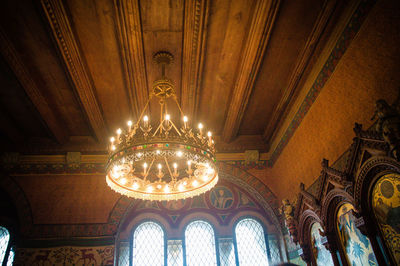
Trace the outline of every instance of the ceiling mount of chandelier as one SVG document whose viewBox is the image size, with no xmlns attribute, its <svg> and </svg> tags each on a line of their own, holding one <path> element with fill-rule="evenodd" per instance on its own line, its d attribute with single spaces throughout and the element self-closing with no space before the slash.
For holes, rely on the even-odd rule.
<svg viewBox="0 0 400 266">
<path fill-rule="evenodd" d="M 198 123 L 196 130 L 192 128 L 188 117 L 184 115 L 177 100 L 173 83 L 165 77 L 165 67 L 173 61 L 173 56 L 167 52 L 159 52 L 154 55 L 154 61 L 162 68 L 162 78 L 154 82 L 149 98 L 136 123 L 128 121 L 125 129 L 116 129 L 116 135 L 110 138 L 109 156 L 106 168 L 106 182 L 115 191 L 129 197 L 150 200 L 176 200 L 195 196 L 203 193 L 214 187 L 218 180 L 218 172 L 215 162 L 215 147 L 211 132 L 205 133 L 202 123 Z M 160 105 L 160 113 L 153 121 L 148 114 L 149 103 L 157 98 Z M 175 120 L 168 111 L 171 103 L 179 108 L 180 117 Z"/>
</svg>

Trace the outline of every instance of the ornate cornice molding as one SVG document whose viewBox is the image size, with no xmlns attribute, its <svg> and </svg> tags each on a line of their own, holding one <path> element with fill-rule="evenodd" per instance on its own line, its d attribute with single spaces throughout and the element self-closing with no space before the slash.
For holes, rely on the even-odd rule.
<svg viewBox="0 0 400 266">
<path fill-rule="evenodd" d="M 325 31 L 327 25 L 335 9 L 338 0 L 330 0 L 324 2 L 324 6 L 320 12 L 306 43 L 296 62 L 294 70 L 292 72 L 287 85 L 284 89 L 283 95 L 274 110 L 270 120 L 264 131 L 263 136 L 264 140 L 269 148 L 271 144 L 271 141 L 280 125 L 284 119 L 281 119 L 289 108 L 296 93 L 298 86 L 309 63 L 314 54 L 315 49 L 321 37 Z"/>
<path fill-rule="evenodd" d="M 101 108 L 96 99 L 95 90 L 92 78 L 87 68 L 86 63 L 80 51 L 78 42 L 75 37 L 66 11 L 61 0 L 41 0 L 41 4 L 59 51 L 67 69 L 72 82 L 92 128 L 97 139 L 101 140 L 106 138 L 106 126 L 103 117 Z"/>
<path fill-rule="evenodd" d="M 272 152 L 268 163 L 270 167 L 272 167 L 294 134 L 319 94 L 334 71 L 338 63 L 361 27 L 361 26 L 367 15 L 376 2 L 375 0 L 361 0 L 359 5 L 353 13 L 345 28 L 339 37 L 328 58 L 317 76 L 303 101 L 294 116 L 294 117 L 284 132 L 278 143 Z"/>
<path fill-rule="evenodd" d="M 206 37 L 207 33 L 207 25 L 209 4 L 209 0 L 196 0 L 192 1 L 185 1 L 183 43 L 182 70 L 181 97 L 181 103 L 183 111 L 192 119 L 195 119 L 199 98 L 199 89 L 200 89 L 204 58 Z"/>
<path fill-rule="evenodd" d="M 32 102 L 38 111 L 48 127 L 55 138 L 59 143 L 64 143 L 69 137 L 65 129 L 62 124 L 59 117 L 56 117 L 56 113 L 51 108 L 49 104 L 40 90 L 38 84 L 34 80 L 28 68 L 24 64 L 18 53 L 2 29 L 0 29 L 0 47 L 1 53 L 5 59 L 24 89 L 29 98 Z"/>
<path fill-rule="evenodd" d="M 118 31 L 118 38 L 121 49 L 121 58 L 124 69 L 125 80 L 129 98 L 137 117 L 139 117 L 141 110 L 144 108 L 148 98 L 148 86 L 146 72 L 145 58 L 143 44 L 142 27 L 140 17 L 140 10 L 138 0 L 114 0 L 114 5 L 116 16 L 116 23 Z"/>
<path fill-rule="evenodd" d="M 276 17 L 279 8 L 280 0 L 259 0 L 256 5 L 253 17 L 239 66 L 235 83 L 232 94 L 232 98 L 228 109 L 225 123 L 222 135 L 224 141 L 229 142 L 233 140 L 236 136 L 249 100 L 252 91 L 254 86 L 254 82 L 259 71 L 260 67 L 271 33 Z"/>
</svg>

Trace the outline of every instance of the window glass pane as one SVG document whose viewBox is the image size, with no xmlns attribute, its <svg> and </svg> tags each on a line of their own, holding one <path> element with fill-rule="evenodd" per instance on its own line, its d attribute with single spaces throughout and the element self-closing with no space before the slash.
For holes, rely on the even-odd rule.
<svg viewBox="0 0 400 266">
<path fill-rule="evenodd" d="M 264 265 L 268 265 L 268 259 L 265 240 L 264 233 L 262 226 L 256 221 L 252 219 L 242 219 L 236 226 L 235 230 L 238 252 L 239 264 L 242 266 Z"/>
<path fill-rule="evenodd" d="M 9 254 L 8 260 L 7 262 L 7 266 L 11 266 L 13 265 L 14 257 L 15 253 L 13 248 L 11 248 Z"/>
<path fill-rule="evenodd" d="M 129 264 L 129 243 L 127 242 L 120 242 L 119 253 L 118 265 L 121 266 L 128 266 Z"/>
<path fill-rule="evenodd" d="M 270 252 L 270 261 L 272 265 L 277 264 L 281 262 L 279 246 L 279 241 L 275 235 L 268 235 L 268 240 Z"/>
<path fill-rule="evenodd" d="M 201 266 L 212 265 L 217 265 L 216 258 L 215 241 L 213 227 L 212 229 L 211 225 L 203 221 L 194 221 L 187 226 L 185 233 L 186 257 L 188 266 L 201 265 Z"/>
<path fill-rule="evenodd" d="M 182 266 L 183 264 L 183 255 L 182 240 L 168 240 L 168 266 Z"/>
<path fill-rule="evenodd" d="M 164 233 L 161 227 L 157 224 L 153 222 L 145 222 L 138 226 L 134 233 L 133 246 L 133 265 L 164 265 Z"/>
<path fill-rule="evenodd" d="M 223 266 L 232 266 L 236 265 L 235 262 L 235 256 L 233 240 L 232 238 L 224 238 L 226 239 L 220 238 L 219 241 L 220 262 L 220 265 Z"/>
<path fill-rule="evenodd" d="M 0 227 L 0 266 L 3 262 L 4 258 L 8 244 L 10 236 L 8 231 L 6 228 L 2 227 Z"/>
</svg>

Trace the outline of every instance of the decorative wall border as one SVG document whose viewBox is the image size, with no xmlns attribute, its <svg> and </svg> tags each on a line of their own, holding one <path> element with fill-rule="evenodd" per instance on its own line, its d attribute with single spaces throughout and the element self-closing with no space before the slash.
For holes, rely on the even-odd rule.
<svg viewBox="0 0 400 266">
<path fill-rule="evenodd" d="M 333 73 L 338 63 L 351 43 L 361 26 L 367 15 L 374 5 L 377 0 L 362 0 L 355 11 L 345 28 L 327 60 L 307 94 L 300 107 L 282 137 L 278 144 L 272 153 L 270 158 L 268 161 L 268 166 L 272 167 L 292 137 L 321 91 L 328 80 Z"/>
</svg>

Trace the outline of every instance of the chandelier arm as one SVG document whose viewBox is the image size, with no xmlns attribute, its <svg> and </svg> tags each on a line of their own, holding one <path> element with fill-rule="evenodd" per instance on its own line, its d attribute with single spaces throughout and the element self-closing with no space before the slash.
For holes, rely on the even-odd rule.
<svg viewBox="0 0 400 266">
<path fill-rule="evenodd" d="M 182 116 L 184 116 L 184 114 L 177 100 L 177 98 L 175 94 L 173 96 L 174 101 L 175 101 Z"/>
<path fill-rule="evenodd" d="M 152 162 L 150 164 L 145 176 L 143 178 L 144 181 L 146 181 L 146 179 L 149 173 L 154 162 L 155 158 L 153 158 Z"/>
<path fill-rule="evenodd" d="M 164 159 L 168 170 L 171 177 L 171 180 L 175 181 L 171 171 L 167 160 L 165 156 L 164 155 Z"/>
<path fill-rule="evenodd" d="M 172 124 L 172 125 L 174 129 L 175 129 L 179 136 L 182 136 L 178 129 L 172 121 L 169 122 Z"/>
<path fill-rule="evenodd" d="M 159 130 L 160 130 L 160 135 L 162 132 L 162 127 L 163 129 L 162 124 L 163 124 L 165 120 L 162 120 L 152 136 L 153 137 L 156 135 Z"/>
<path fill-rule="evenodd" d="M 152 99 L 153 95 L 153 93 L 150 93 L 149 97 L 139 117 L 135 126 L 138 127 L 141 120 L 144 114 L 144 113 L 148 106 L 151 99 Z"/>
</svg>

